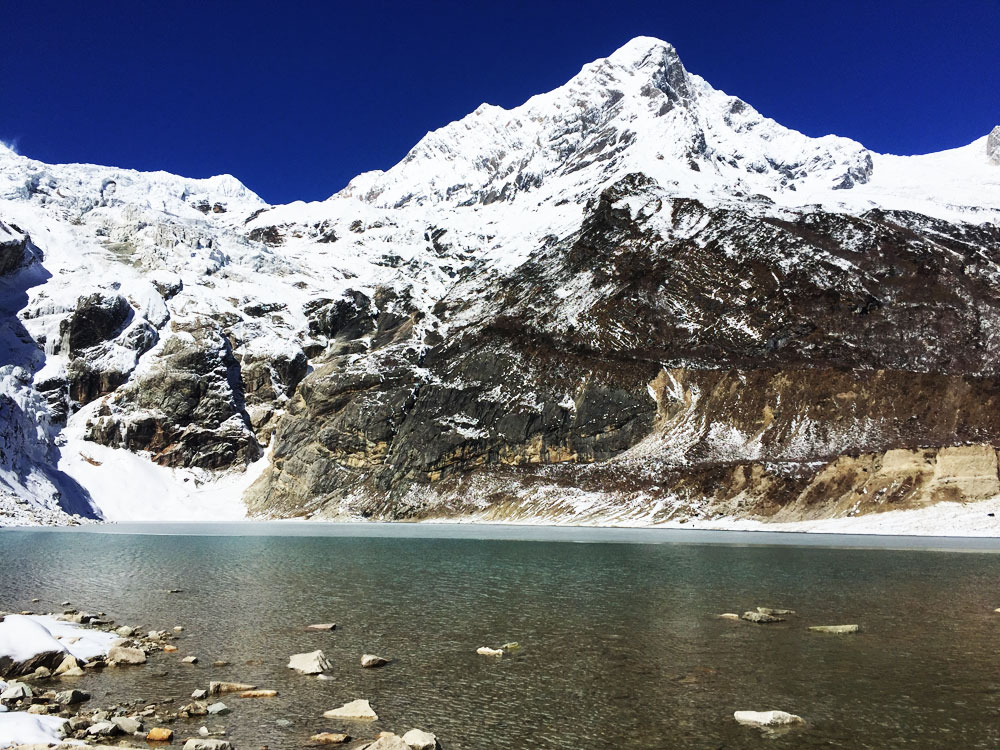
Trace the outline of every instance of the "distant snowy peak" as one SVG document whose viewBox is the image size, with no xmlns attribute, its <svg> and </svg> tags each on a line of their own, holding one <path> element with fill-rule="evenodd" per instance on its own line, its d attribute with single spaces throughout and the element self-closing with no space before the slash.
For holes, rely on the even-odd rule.
<svg viewBox="0 0 1000 750">
<path fill-rule="evenodd" d="M 425 135 L 396 167 L 358 176 L 337 198 L 356 198 L 382 210 L 419 207 L 471 208 L 516 202 L 528 207 L 565 201 L 578 203 L 629 172 L 643 172 L 669 192 L 714 203 L 763 201 L 791 208 L 820 204 L 829 210 L 860 212 L 876 207 L 893 207 L 982 222 L 982 209 L 1000 210 L 1000 189 L 993 174 L 979 169 L 1000 158 L 1000 134 L 991 135 L 989 156 L 953 161 L 929 157 L 882 157 L 850 139 L 831 135 L 813 138 L 778 124 L 740 99 L 726 94 L 685 69 L 673 46 L 656 38 L 638 37 L 605 58 L 587 64 L 566 84 L 510 110 L 485 104 L 466 117 Z"/>
<path fill-rule="evenodd" d="M 712 191 L 775 193 L 806 185 L 825 189 L 850 188 L 869 179 L 872 169 L 872 155 L 857 142 L 831 136 L 813 139 L 779 125 L 740 100 L 716 90 L 699 77 L 687 72 L 672 45 L 659 40 L 640 36 L 610 55 L 587 65 L 566 84 L 510 110 L 484 104 L 468 116 L 426 135 L 399 164 L 386 172 L 362 175 L 344 191 L 386 209 L 443 202 L 460 206 L 489 204 L 532 192 L 540 200 L 562 193 L 576 198 L 582 189 L 590 191 L 631 171 L 645 171 L 665 185 Z"/>
</svg>

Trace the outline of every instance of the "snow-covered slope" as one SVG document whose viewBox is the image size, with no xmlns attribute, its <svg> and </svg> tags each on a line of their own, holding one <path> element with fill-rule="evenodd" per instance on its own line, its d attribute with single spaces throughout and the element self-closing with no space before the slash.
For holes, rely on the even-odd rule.
<svg viewBox="0 0 1000 750">
<path fill-rule="evenodd" d="M 647 238 L 699 244 L 709 226 L 773 241 L 772 228 L 809 214 L 865 216 L 872 210 L 913 212 L 985 233 L 1000 220 L 1000 168 L 991 161 L 987 136 L 961 148 L 924 156 L 883 156 L 840 136 L 811 138 L 776 123 L 686 70 L 670 44 L 641 36 L 583 70 L 566 84 L 510 110 L 488 105 L 425 136 L 397 166 L 360 175 L 328 201 L 269 206 L 232 176 L 197 179 L 80 164 L 46 165 L 0 147 L 0 250 L 0 314 L 0 413 L 0 522 L 47 521 L 66 513 L 109 518 L 229 517 L 240 511 L 239 496 L 259 474 L 253 495 L 257 512 L 291 513 L 286 497 L 296 496 L 304 513 L 326 506 L 333 485 L 340 499 L 369 491 L 367 476 L 397 465 L 408 409 L 434 386 L 478 383 L 475 371 L 447 377 L 431 367 L 444 345 L 505 326 L 496 290 L 523 284 L 526 271 L 548 277 L 544 298 L 523 300 L 534 313 L 558 298 L 549 323 L 616 336 L 627 351 L 629 321 L 609 321 L 594 312 L 614 291 L 599 278 L 619 250 L 604 246 L 593 267 L 572 274 L 558 247 L 583 233 L 609 190 Z M 434 419 L 439 433 L 453 435 L 455 456 L 471 456 L 517 404 L 530 402 L 550 374 L 527 368 L 508 373 L 513 396 L 492 403 L 491 424 L 442 402 Z M 782 276 L 814 261 L 850 273 L 855 263 L 806 246 L 780 258 Z M 330 459 L 322 481 L 290 466 L 290 446 Z M 698 293 L 717 294 L 695 278 L 669 308 L 688 316 Z M 752 341 L 764 335 L 740 311 L 724 318 Z M 454 456 L 419 474 L 432 485 L 456 466 Z M 575 462 L 575 451 L 549 448 L 540 462 Z M 847 287 L 877 296 L 872 281 L 853 280 Z M 379 477 L 383 491 L 399 491 L 400 476 Z M 505 461 L 504 448 L 493 446 L 480 461 Z M 692 199 L 705 209 L 679 216 L 677 207 Z M 342 420 L 311 433 L 333 412 Z M 612 453 L 643 437 L 632 433 Z M 267 498 L 285 497 L 277 511 Z"/>
</svg>

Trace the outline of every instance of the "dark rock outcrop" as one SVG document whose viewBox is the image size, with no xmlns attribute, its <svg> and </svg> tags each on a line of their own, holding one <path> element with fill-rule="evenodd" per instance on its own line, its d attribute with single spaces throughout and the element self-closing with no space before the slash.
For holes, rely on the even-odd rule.
<svg viewBox="0 0 1000 750">
<path fill-rule="evenodd" d="M 141 376 L 132 380 L 113 394 L 87 429 L 88 438 L 102 444 L 152 452 L 152 459 L 161 465 L 218 468 L 247 463 L 259 457 L 261 449 L 249 426 L 239 369 L 228 342 L 215 322 L 205 317 L 172 324 L 171 334 L 157 354 L 155 364 Z"/>
<path fill-rule="evenodd" d="M 25 260 L 28 237 L 10 225 L 0 222 L 0 276 L 10 273 L 20 266 Z"/>
<path fill-rule="evenodd" d="M 768 514 L 805 503 L 831 481 L 823 467 L 843 456 L 878 456 L 895 449 L 1000 442 L 1000 339 L 987 333 L 1000 323 L 1000 284 L 989 270 L 1000 261 L 1000 229 L 991 225 L 961 226 L 906 212 L 873 211 L 861 217 L 817 211 L 777 218 L 666 197 L 648 177 L 629 175 L 592 202 L 579 232 L 548 244 L 507 278 L 469 274 L 433 309 L 449 335 L 425 331 L 422 340 L 397 320 L 393 335 L 374 334 L 363 367 L 336 350 L 304 380 L 277 429 L 273 465 L 247 494 L 252 511 L 285 515 L 313 512 L 391 517 L 520 506 L 535 486 L 654 499 L 690 498 L 691 508 L 711 497 L 718 507 L 742 503 L 741 511 Z M 365 304 L 322 305 L 323 334 L 379 330 Z M 931 485 L 916 483 L 892 495 L 905 505 Z M 845 498 L 861 485 L 845 482 Z"/>
<path fill-rule="evenodd" d="M 81 354 L 84 350 L 111 339 L 121 332 L 133 314 L 132 308 L 124 297 L 118 294 L 99 291 L 78 299 L 75 311 L 60 324 L 60 350 L 74 356 Z"/>
</svg>

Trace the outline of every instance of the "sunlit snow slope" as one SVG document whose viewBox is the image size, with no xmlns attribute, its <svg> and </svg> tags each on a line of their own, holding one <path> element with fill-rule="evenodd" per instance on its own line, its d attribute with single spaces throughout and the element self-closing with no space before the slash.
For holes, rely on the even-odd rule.
<svg viewBox="0 0 1000 750">
<path fill-rule="evenodd" d="M 72 515 L 113 520 L 235 518 L 246 514 L 339 518 L 456 516 L 657 522 L 718 514 L 799 518 L 880 510 L 873 493 L 905 505 L 990 494 L 1000 429 L 992 420 L 1000 244 L 1000 129 L 964 147 L 923 156 L 880 155 L 836 135 L 813 139 L 784 127 L 685 70 L 672 45 L 643 36 L 587 66 L 565 85 L 510 110 L 488 105 L 427 135 L 392 169 L 361 174 L 328 201 L 269 206 L 232 176 L 196 179 L 89 165 L 47 165 L 0 147 L 0 523 L 61 523 Z M 950 484 L 941 449 L 979 445 L 980 461 Z M 928 414 L 898 398 L 914 388 L 946 411 Z M 867 491 L 853 460 L 883 477 Z"/>
</svg>

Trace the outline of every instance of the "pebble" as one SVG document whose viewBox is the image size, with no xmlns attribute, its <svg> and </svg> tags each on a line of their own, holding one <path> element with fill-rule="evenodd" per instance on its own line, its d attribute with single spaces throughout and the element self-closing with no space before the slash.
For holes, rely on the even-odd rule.
<svg viewBox="0 0 1000 750">
<path fill-rule="evenodd" d="M 210 715 L 222 715 L 230 713 L 231 711 L 227 705 L 222 702 L 216 702 L 208 706 L 207 710 Z"/>
<path fill-rule="evenodd" d="M 201 700 L 207 697 L 208 691 L 201 689 L 195 689 L 191 694 L 191 698 L 197 700 Z"/>
<path fill-rule="evenodd" d="M 239 693 L 237 697 L 244 699 L 265 698 L 278 697 L 278 691 L 274 690 L 264 690 L 250 690 Z"/>
<path fill-rule="evenodd" d="M 182 663 L 191 664 L 197 664 L 199 660 L 197 656 L 188 656 L 181 659 Z"/>
<path fill-rule="evenodd" d="M 488 647 L 484 646 L 477 649 L 476 653 L 481 655 L 498 657 L 502 657 L 504 653 L 502 649 L 495 649 Z"/>
<path fill-rule="evenodd" d="M 320 631 L 332 631 L 336 629 L 336 623 L 322 623 L 320 624 L 314 624 L 307 626 L 307 630 Z"/>
</svg>

